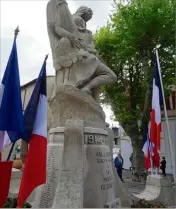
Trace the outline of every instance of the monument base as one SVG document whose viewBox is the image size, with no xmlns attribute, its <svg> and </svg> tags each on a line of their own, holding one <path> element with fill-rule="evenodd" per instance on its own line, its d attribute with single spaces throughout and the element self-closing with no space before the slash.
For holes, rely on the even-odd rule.
<svg viewBox="0 0 176 209">
<path fill-rule="evenodd" d="M 109 145 L 108 132 L 103 129 L 88 127 L 83 127 L 83 121 L 78 121 L 68 120 L 65 125 L 65 127 L 58 127 L 50 130 L 50 134 L 48 146 L 48 156 L 47 183 L 36 192 L 34 208 L 51 208 L 61 207 L 67 208 L 71 207 L 78 208 L 98 208 L 118 206 L 121 207 L 120 201 L 115 194 L 114 175 L 112 165 L 112 157 Z"/>
<path fill-rule="evenodd" d="M 173 177 L 169 176 L 164 177 L 160 175 L 149 175 L 147 178 L 146 186 L 143 192 L 139 194 L 135 194 L 134 197 L 138 199 L 144 199 L 152 203 L 160 203 L 164 205 L 165 206 L 170 206 L 175 204 L 175 199 L 173 187 L 172 182 L 172 178 Z"/>
</svg>

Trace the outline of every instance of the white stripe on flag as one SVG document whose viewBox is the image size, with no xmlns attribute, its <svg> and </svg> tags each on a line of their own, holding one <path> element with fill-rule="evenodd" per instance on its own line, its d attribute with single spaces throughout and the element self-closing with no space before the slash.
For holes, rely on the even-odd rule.
<svg viewBox="0 0 176 209">
<path fill-rule="evenodd" d="M 144 145 L 142 150 L 144 153 L 145 157 L 148 157 L 149 147 L 149 140 L 147 140 Z"/>
<path fill-rule="evenodd" d="M 152 108 L 155 112 L 155 121 L 158 126 L 161 122 L 161 114 L 160 105 L 159 94 L 159 90 L 158 86 L 155 85 L 155 78 L 153 81 L 153 89 L 152 104 Z"/>
<path fill-rule="evenodd" d="M 11 144 L 11 143 L 10 139 L 6 131 L 0 131 L 0 154 L 2 152 L 4 148 L 10 144 Z"/>
<path fill-rule="evenodd" d="M 6 146 L 10 144 L 11 144 L 10 138 L 9 137 L 6 131 L 0 131 L 0 154 Z M 4 85 L 2 84 L 0 84 L 0 107 L 1 109 L 1 105 L 4 91 Z"/>
<path fill-rule="evenodd" d="M 147 140 L 144 145 L 142 150 L 144 153 L 145 157 L 148 157 L 149 151 L 153 157 L 154 155 L 153 149 L 154 147 L 154 143 L 152 143 L 148 140 Z"/>
<path fill-rule="evenodd" d="M 39 101 L 37 109 L 36 117 L 33 130 L 33 134 L 36 134 L 44 137 L 47 138 L 47 97 L 44 95 L 40 95 Z"/>
</svg>

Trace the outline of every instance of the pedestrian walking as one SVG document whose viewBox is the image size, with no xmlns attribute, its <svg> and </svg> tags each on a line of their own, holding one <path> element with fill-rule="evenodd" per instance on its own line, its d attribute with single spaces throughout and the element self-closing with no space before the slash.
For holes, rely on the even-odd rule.
<svg viewBox="0 0 176 209">
<path fill-rule="evenodd" d="M 117 157 L 115 158 L 114 163 L 117 173 L 122 182 L 124 182 L 122 177 L 123 165 L 124 160 L 123 159 L 121 155 L 121 151 L 119 150 L 118 154 L 117 152 Z"/>
</svg>

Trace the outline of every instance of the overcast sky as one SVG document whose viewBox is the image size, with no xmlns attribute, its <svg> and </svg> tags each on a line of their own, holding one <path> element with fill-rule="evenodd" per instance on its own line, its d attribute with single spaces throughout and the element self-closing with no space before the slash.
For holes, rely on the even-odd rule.
<svg viewBox="0 0 176 209">
<path fill-rule="evenodd" d="M 18 56 L 19 62 L 20 77 L 21 85 L 26 83 L 38 76 L 39 72 L 46 54 L 50 53 L 49 58 L 47 62 L 47 75 L 54 75 L 54 70 L 52 66 L 52 62 L 50 48 L 49 41 L 47 33 L 46 20 L 46 7 L 48 0 L 29 0 L 31 1 L 23 0 L 18 1 L 14 0 L 11 1 L 7 0 L 0 0 L 1 18 L 0 16 L 1 26 L 1 37 L 0 35 L 1 43 L 1 60 L 0 64 L 1 70 L 1 78 L 2 78 L 9 56 L 11 50 L 14 34 L 14 30 L 18 24 L 19 25 L 20 31 L 17 41 Z M 92 8 L 94 14 L 92 20 L 89 22 L 87 27 L 94 32 L 98 28 L 105 25 L 109 19 L 109 15 L 112 9 L 112 0 L 90 0 L 88 1 L 84 0 L 80 1 L 74 0 L 69 0 L 68 3 L 71 13 L 74 13 L 78 7 L 84 5 Z M 110 110 L 106 110 L 107 120 L 112 126 L 112 122 L 110 118 L 111 112 Z"/>
</svg>

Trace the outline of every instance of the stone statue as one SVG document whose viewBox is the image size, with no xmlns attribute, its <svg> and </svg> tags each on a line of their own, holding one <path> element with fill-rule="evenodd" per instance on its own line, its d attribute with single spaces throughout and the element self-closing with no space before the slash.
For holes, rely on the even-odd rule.
<svg viewBox="0 0 176 209">
<path fill-rule="evenodd" d="M 55 89 L 52 97 L 49 102 L 51 118 L 48 141 L 47 152 L 47 180 L 46 184 L 37 189 L 34 200 L 33 208 L 83 208 L 91 208 L 114 207 L 120 206 L 120 200 L 117 196 L 114 185 L 114 175 L 112 167 L 112 152 L 109 143 L 108 131 L 106 130 L 105 115 L 99 103 L 99 91 L 100 85 L 112 83 L 116 81 L 116 75 L 106 66 L 98 55 L 94 46 L 92 34 L 86 27 L 86 23 L 92 18 L 92 10 L 86 7 L 80 7 L 75 14 L 71 15 L 65 0 L 50 0 L 47 6 L 47 20 L 48 32 L 52 53 L 54 67 L 56 71 L 55 82 Z"/>
<path fill-rule="evenodd" d="M 57 91 L 57 86 L 61 84 L 69 84 L 74 86 L 92 95 L 95 100 L 99 103 L 99 89 L 100 85 L 104 84 L 108 84 L 112 83 L 116 81 L 116 76 L 102 61 L 97 54 L 93 41 L 92 32 L 86 28 L 86 23 L 91 19 L 93 14 L 91 9 L 83 6 L 78 9 L 74 15 L 71 14 L 68 8 L 67 2 L 64 0 L 52 0 L 48 3 L 47 10 L 47 25 L 51 48 L 52 49 L 53 63 L 55 70 L 56 70 L 55 91 Z"/>
</svg>

